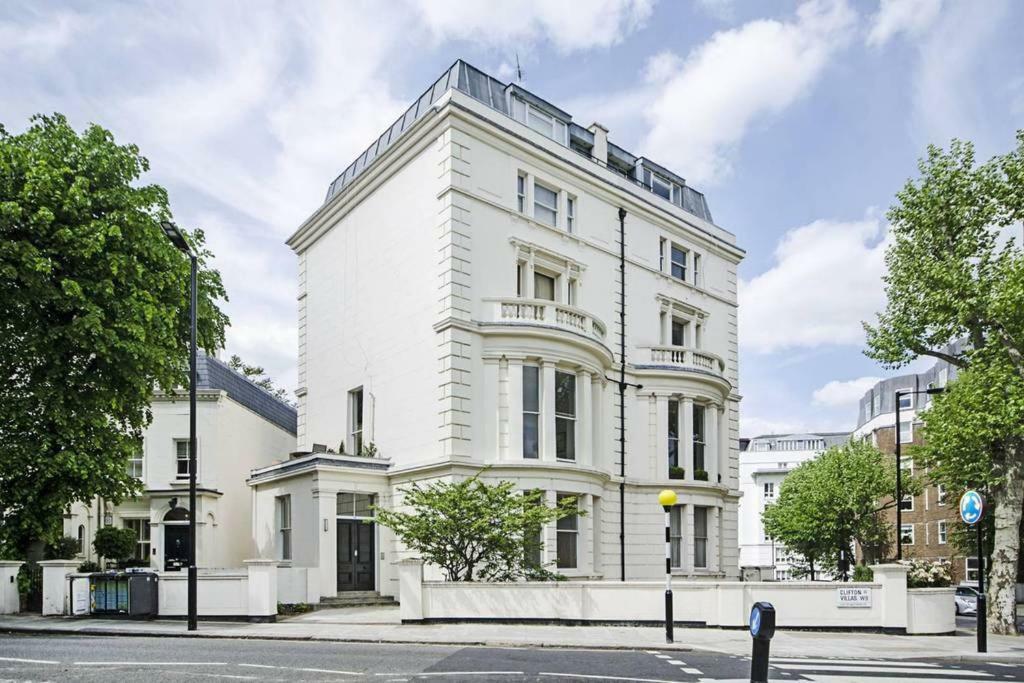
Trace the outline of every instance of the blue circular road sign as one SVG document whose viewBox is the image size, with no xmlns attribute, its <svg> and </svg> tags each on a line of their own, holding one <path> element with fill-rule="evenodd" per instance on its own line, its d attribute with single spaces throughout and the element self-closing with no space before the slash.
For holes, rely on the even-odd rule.
<svg viewBox="0 0 1024 683">
<path fill-rule="evenodd" d="M 749 628 L 752 636 L 757 636 L 760 630 L 761 622 L 761 611 L 755 606 L 750 613 Z"/>
<path fill-rule="evenodd" d="M 964 522 L 969 525 L 973 525 L 977 523 L 982 519 L 984 511 L 984 502 L 982 496 L 976 490 L 968 490 L 963 495 L 960 500 L 959 508 L 961 517 Z"/>
</svg>

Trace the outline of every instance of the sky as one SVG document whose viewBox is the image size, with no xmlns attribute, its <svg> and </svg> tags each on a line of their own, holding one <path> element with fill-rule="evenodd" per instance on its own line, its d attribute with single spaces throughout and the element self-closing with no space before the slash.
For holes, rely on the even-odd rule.
<svg viewBox="0 0 1024 683">
<path fill-rule="evenodd" d="M 1024 121 L 1024 3 L 1007 0 L 595 0 L 591 2 L 407 0 L 388 2 L 51 2 L 7 0 L 0 7 L 0 121 L 10 133 L 24 130 L 32 113 L 62 112 L 79 129 L 95 122 L 111 130 L 119 142 L 135 142 L 152 165 L 145 180 L 167 186 L 177 223 L 204 229 L 229 293 L 227 351 L 263 366 L 281 385 L 294 389 L 296 378 L 296 258 L 283 242 L 323 200 L 328 184 L 458 57 L 508 82 L 519 58 L 526 88 L 565 109 L 582 125 L 600 120 L 618 145 L 659 161 L 705 193 L 717 224 L 734 233 L 747 255 L 740 268 L 741 434 L 853 429 L 859 398 L 878 378 L 909 370 L 884 369 L 863 355 L 863 323 L 884 306 L 886 211 L 930 144 L 946 146 L 953 137 L 974 141 L 980 160 L 1008 151 Z"/>
</svg>

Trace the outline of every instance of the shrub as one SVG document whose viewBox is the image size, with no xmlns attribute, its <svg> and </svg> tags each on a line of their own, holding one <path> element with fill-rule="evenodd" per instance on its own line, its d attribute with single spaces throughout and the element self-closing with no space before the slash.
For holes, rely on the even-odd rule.
<svg viewBox="0 0 1024 683">
<path fill-rule="evenodd" d="M 78 566 L 77 571 L 80 573 L 94 573 L 103 571 L 102 567 L 97 563 L 93 561 L 85 561 Z"/>
<path fill-rule="evenodd" d="M 873 570 L 868 565 L 855 565 L 853 573 L 853 582 L 873 582 Z"/>
<path fill-rule="evenodd" d="M 47 544 L 44 553 L 46 559 L 74 559 L 79 553 L 79 543 L 78 539 L 70 536 L 65 536 Z"/>
<path fill-rule="evenodd" d="M 685 469 L 681 467 L 669 467 L 669 479 L 685 479 Z"/>
<path fill-rule="evenodd" d="M 134 554 L 137 541 L 136 533 L 130 529 L 121 529 L 113 527 L 104 527 L 97 531 L 93 545 L 99 555 L 107 559 L 119 561 L 129 558 Z"/>
<path fill-rule="evenodd" d="M 950 563 L 945 560 L 930 561 L 925 559 L 912 559 L 899 562 L 908 568 L 907 577 L 907 588 L 947 587 L 951 585 Z"/>
<path fill-rule="evenodd" d="M 702 469 L 695 469 L 694 474 L 694 479 L 702 481 L 708 481 L 709 477 L 708 472 Z"/>
</svg>

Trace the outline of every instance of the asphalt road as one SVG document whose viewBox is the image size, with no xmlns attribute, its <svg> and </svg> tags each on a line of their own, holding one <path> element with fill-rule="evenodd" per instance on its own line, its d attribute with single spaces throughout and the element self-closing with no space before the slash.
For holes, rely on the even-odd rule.
<svg viewBox="0 0 1024 683">
<path fill-rule="evenodd" d="M 49 681 L 142 681 L 146 683 L 219 680 L 232 681 L 428 681 L 613 681 L 645 683 L 676 681 L 749 681 L 749 662 L 744 658 L 693 652 L 624 651 L 529 648 L 509 649 L 472 647 L 177 638 L 0 635 L 0 681 L 36 682 Z M 770 679 L 784 681 L 862 681 L 916 683 L 927 681 L 1024 681 L 1024 666 L 997 664 L 953 664 L 923 661 L 790 659 L 773 659 Z"/>
</svg>

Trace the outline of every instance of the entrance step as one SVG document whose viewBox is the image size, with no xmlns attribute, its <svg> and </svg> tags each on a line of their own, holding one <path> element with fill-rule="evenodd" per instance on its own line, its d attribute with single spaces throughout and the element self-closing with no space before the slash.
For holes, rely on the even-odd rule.
<svg viewBox="0 0 1024 683">
<path fill-rule="evenodd" d="M 390 596 L 383 596 L 375 591 L 347 591 L 339 592 L 335 597 L 322 597 L 320 604 L 320 608 L 337 608 L 354 607 L 377 606 L 398 606 L 399 603 Z"/>
</svg>

